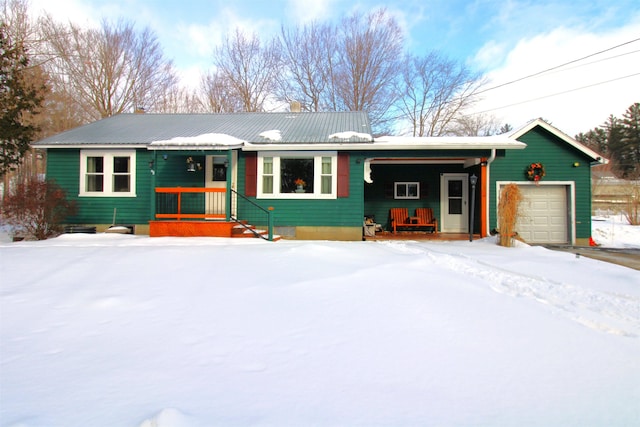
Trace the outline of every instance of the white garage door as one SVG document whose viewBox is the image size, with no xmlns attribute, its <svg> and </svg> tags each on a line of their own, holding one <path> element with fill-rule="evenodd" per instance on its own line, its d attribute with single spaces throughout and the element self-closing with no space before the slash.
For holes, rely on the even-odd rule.
<svg viewBox="0 0 640 427">
<path fill-rule="evenodd" d="M 567 187 L 562 185 L 543 185 L 537 186 L 532 185 L 528 186 L 519 186 L 523 197 L 520 207 L 520 217 L 515 229 L 526 243 L 541 243 L 564 244 L 569 243 L 568 218 Z"/>
</svg>

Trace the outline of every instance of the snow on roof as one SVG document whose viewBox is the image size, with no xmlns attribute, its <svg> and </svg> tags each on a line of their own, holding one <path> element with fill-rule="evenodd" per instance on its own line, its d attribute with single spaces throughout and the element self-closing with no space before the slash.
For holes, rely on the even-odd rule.
<svg viewBox="0 0 640 427">
<path fill-rule="evenodd" d="M 384 136 L 375 139 L 374 145 L 397 148 L 412 149 L 440 149 L 450 149 L 469 148 L 480 149 L 525 148 L 526 144 L 507 137 L 503 135 L 495 136 L 449 137 L 422 137 L 400 136 Z"/>
<path fill-rule="evenodd" d="M 162 148 L 172 148 L 183 149 L 192 147 L 199 148 L 216 146 L 233 147 L 238 147 L 243 145 L 245 141 L 226 134 L 216 133 L 208 133 L 190 137 L 176 137 L 166 140 L 151 141 L 149 149 Z"/>
<path fill-rule="evenodd" d="M 264 131 L 258 135 L 268 140 L 275 141 L 281 141 L 282 139 L 281 131 L 279 130 L 271 130 L 267 131 Z"/>
<path fill-rule="evenodd" d="M 329 139 L 349 139 L 353 137 L 361 138 L 371 140 L 373 139 L 371 135 L 367 133 L 361 133 L 353 131 L 345 131 L 341 132 L 335 133 L 329 135 Z"/>
</svg>

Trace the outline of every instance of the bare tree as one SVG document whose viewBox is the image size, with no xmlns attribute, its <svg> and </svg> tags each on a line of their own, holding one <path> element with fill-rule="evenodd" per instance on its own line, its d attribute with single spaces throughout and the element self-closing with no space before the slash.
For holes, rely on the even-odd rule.
<svg viewBox="0 0 640 427">
<path fill-rule="evenodd" d="M 218 113 L 226 113 L 243 111 L 243 104 L 242 99 L 234 88 L 230 79 L 218 72 L 210 71 L 201 78 L 199 102 L 202 109 L 207 112 Z"/>
<path fill-rule="evenodd" d="M 352 111 L 365 111 L 369 113 L 373 128 L 378 131 L 382 130 L 389 118 L 386 114 L 397 99 L 395 80 L 399 77 L 404 40 L 402 31 L 395 19 L 388 14 L 385 9 L 378 9 L 366 15 L 357 13 L 342 20 L 338 32 L 338 58 L 332 78 L 338 102 L 337 109 Z"/>
<path fill-rule="evenodd" d="M 463 65 L 447 59 L 438 53 L 433 52 L 425 57 L 408 56 L 404 65 L 400 87 L 403 91 L 399 106 L 402 116 L 410 122 L 413 136 L 440 136 L 452 131 L 452 127 L 456 124 L 455 120 L 463 110 L 471 105 L 474 95 L 483 84 L 480 75 L 474 74 Z"/>
<path fill-rule="evenodd" d="M 303 110 L 316 112 L 321 111 L 335 109 L 335 99 L 331 76 L 337 53 L 336 38 L 336 28 L 329 25 L 314 23 L 301 27 L 297 27 L 292 30 L 287 30 L 283 27 L 281 31 L 281 50 L 285 66 L 279 80 L 279 98 L 289 102 L 296 101 L 300 102 Z"/>
<path fill-rule="evenodd" d="M 229 83 L 235 93 L 242 101 L 242 109 L 247 112 L 264 111 L 266 107 L 266 102 L 275 92 L 280 61 L 278 47 L 274 41 L 264 46 L 261 43 L 257 35 L 246 36 L 240 29 L 237 29 L 232 37 L 227 37 L 222 45 L 215 49 L 214 56 L 214 61 L 220 77 Z"/>
<path fill-rule="evenodd" d="M 4 24 L 5 28 L 4 32 L 6 38 L 11 40 L 15 43 L 19 42 L 26 50 L 32 53 L 37 43 L 37 32 L 29 19 L 28 10 L 28 4 L 26 0 L 2 0 L 1 5 L 2 9 L 1 11 L 2 15 L 0 19 Z"/>
<path fill-rule="evenodd" d="M 489 136 L 504 133 L 499 121 L 495 116 L 482 114 L 471 114 L 469 115 L 463 115 L 456 118 L 449 129 L 449 133 L 458 136 Z"/>
<path fill-rule="evenodd" d="M 198 113 L 205 112 L 202 108 L 196 92 L 195 91 L 191 91 L 187 88 L 175 85 L 162 93 L 160 97 L 156 100 L 154 112 L 161 113 L 175 114 Z M 147 111 L 138 108 L 137 113 L 143 113 Z"/>
<path fill-rule="evenodd" d="M 113 25 L 104 20 L 100 29 L 84 29 L 72 23 L 66 25 L 55 23 L 50 16 L 41 21 L 51 58 L 47 65 L 55 89 L 66 94 L 82 112 L 85 121 L 90 121 L 128 111 L 132 111 L 140 107 L 153 111 L 156 107 L 156 102 L 176 84 L 177 79 L 171 62 L 165 59 L 156 37 L 149 29 L 144 29 L 141 33 L 136 32 L 132 23 L 120 21 Z"/>
</svg>

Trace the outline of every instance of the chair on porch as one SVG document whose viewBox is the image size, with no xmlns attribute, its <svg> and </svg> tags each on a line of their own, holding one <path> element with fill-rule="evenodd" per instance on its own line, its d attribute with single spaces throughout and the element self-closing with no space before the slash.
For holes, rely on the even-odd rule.
<svg viewBox="0 0 640 427">
<path fill-rule="evenodd" d="M 433 228 L 432 232 L 436 235 L 438 231 L 437 220 L 434 215 L 432 208 L 416 208 L 415 215 L 418 219 L 418 224 L 421 226 L 430 226 Z"/>
<path fill-rule="evenodd" d="M 418 224 L 419 220 L 417 217 L 409 217 L 407 208 L 390 208 L 390 219 L 394 235 L 399 227 L 411 227 L 413 228 L 421 226 Z"/>
</svg>

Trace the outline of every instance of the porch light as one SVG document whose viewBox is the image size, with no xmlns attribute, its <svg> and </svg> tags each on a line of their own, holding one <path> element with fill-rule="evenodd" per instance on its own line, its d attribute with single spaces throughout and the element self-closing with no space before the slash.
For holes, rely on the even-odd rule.
<svg viewBox="0 0 640 427">
<path fill-rule="evenodd" d="M 470 228 L 469 241 L 472 242 L 473 240 L 474 218 L 475 196 L 475 191 L 478 178 L 474 173 L 469 179 L 470 183 L 472 187 L 472 192 L 471 197 L 472 195 L 471 208 L 470 223 L 469 230 Z"/>
<path fill-rule="evenodd" d="M 195 172 L 196 170 L 196 165 L 192 157 L 188 157 L 186 161 L 187 165 L 187 171 L 190 172 Z"/>
</svg>

